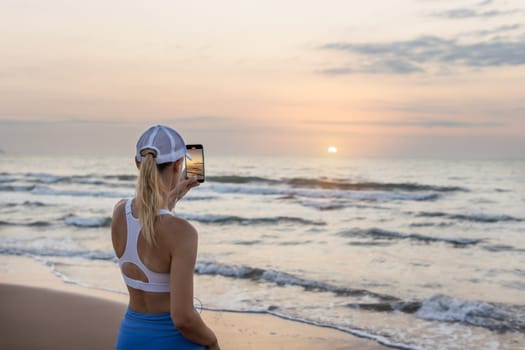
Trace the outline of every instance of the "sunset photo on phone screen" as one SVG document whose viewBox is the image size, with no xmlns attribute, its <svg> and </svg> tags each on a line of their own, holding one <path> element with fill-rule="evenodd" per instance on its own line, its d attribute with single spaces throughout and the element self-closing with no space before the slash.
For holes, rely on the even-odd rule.
<svg viewBox="0 0 525 350">
<path fill-rule="evenodd" d="M 199 181 L 204 181 L 204 171 L 203 152 L 202 148 L 188 148 L 188 153 L 192 159 L 186 159 L 186 167 L 187 177 L 189 178 L 195 175 Z"/>
</svg>

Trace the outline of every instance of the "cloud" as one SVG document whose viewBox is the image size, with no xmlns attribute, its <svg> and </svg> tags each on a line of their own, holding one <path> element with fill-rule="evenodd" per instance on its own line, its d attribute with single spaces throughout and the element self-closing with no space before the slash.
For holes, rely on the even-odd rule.
<svg viewBox="0 0 525 350">
<path fill-rule="evenodd" d="M 467 32 L 462 33 L 458 36 L 460 37 L 467 36 L 482 36 L 480 37 L 498 34 L 505 33 L 518 30 L 518 29 L 522 28 L 522 25 L 516 23 L 516 24 L 500 26 L 492 29 Z"/>
<path fill-rule="evenodd" d="M 458 121 L 443 119 L 412 119 L 414 120 L 392 121 L 337 121 L 315 120 L 305 120 L 304 122 L 308 124 L 325 125 L 348 126 L 372 126 L 395 127 L 412 127 L 435 128 L 449 128 L 453 129 L 462 128 L 462 129 L 469 128 L 498 127 L 506 126 L 506 124 L 502 122 L 474 122 Z"/>
<path fill-rule="evenodd" d="M 482 1 L 479 4 L 478 2 L 478 6 L 484 6 L 492 4 L 493 0 L 486 0 Z"/>
<path fill-rule="evenodd" d="M 387 73 L 394 72 L 400 74 L 406 74 L 423 72 L 423 69 L 418 66 L 411 63 L 405 60 L 397 59 L 399 60 L 388 60 L 378 61 L 374 63 L 370 64 L 366 64 L 360 67 L 352 68 L 348 67 L 332 68 L 321 70 L 320 73 L 327 75 L 344 75 L 356 73 L 367 73 L 372 74 Z"/>
<path fill-rule="evenodd" d="M 440 12 L 436 12 L 431 14 L 432 17 L 436 17 L 450 19 L 456 19 L 479 18 L 490 18 L 502 16 L 510 15 L 522 12 L 523 11 L 519 9 L 505 10 L 507 11 L 494 10 L 480 11 L 475 9 L 465 8 L 460 8 L 456 9 L 453 9 Z"/>
<path fill-rule="evenodd" d="M 434 12 L 429 15 L 433 17 L 451 19 L 455 20 L 459 19 L 482 18 L 486 19 L 491 18 L 511 15 L 523 12 L 522 9 L 515 8 L 515 9 L 502 10 L 486 9 L 485 8 L 493 4 L 493 0 L 484 0 L 470 7 L 464 7 L 447 10 L 438 12 Z"/>
<path fill-rule="evenodd" d="M 523 37 L 518 40 L 498 39 L 468 43 L 461 43 L 456 39 L 446 39 L 435 36 L 423 36 L 410 40 L 385 43 L 351 43 L 343 42 L 327 43 L 319 48 L 323 50 L 329 50 L 359 56 L 366 58 L 366 63 L 355 63 L 349 66 L 329 68 L 318 72 L 327 75 L 338 75 L 360 73 L 378 73 L 407 74 L 424 72 L 428 70 L 427 64 L 440 64 L 449 68 L 452 64 L 475 68 L 525 65 L 525 41 Z"/>
</svg>

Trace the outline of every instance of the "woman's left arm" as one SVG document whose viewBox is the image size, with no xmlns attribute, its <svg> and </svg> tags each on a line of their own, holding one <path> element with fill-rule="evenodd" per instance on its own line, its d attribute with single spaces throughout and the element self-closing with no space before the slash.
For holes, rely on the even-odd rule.
<svg viewBox="0 0 525 350">
<path fill-rule="evenodd" d="M 170 270 L 170 306 L 171 316 L 174 324 L 185 337 L 191 341 L 205 346 L 211 349 L 219 349 L 217 338 L 213 331 L 205 324 L 195 309 L 193 303 L 193 276 L 197 252 L 198 238 L 197 231 L 187 222 L 181 220 L 174 231 L 177 239 L 168 243 L 170 247 L 172 259 Z"/>
</svg>

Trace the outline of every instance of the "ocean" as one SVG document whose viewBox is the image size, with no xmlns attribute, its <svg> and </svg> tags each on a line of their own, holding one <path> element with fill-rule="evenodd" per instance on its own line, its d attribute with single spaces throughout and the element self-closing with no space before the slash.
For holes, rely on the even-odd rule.
<svg viewBox="0 0 525 350">
<path fill-rule="evenodd" d="M 403 159 L 344 159 L 334 154 L 324 158 L 206 157 L 206 182 L 189 193 L 175 208 L 175 214 L 189 220 L 199 230 L 199 252 L 195 272 L 196 306 L 206 309 L 264 313 L 321 326 L 334 328 L 402 349 L 525 349 L 525 160 L 463 161 Z M 103 289 L 118 293 L 127 293 L 111 246 L 110 231 L 112 207 L 119 199 L 133 196 L 137 173 L 132 157 L 42 157 L 0 155 L 0 262 L 11 254 L 31 257 L 48 268 L 66 283 L 74 283 L 89 289 Z"/>
</svg>

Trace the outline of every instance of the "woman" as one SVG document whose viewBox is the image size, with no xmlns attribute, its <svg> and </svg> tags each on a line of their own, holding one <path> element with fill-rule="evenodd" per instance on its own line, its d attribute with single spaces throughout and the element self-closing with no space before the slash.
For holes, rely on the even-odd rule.
<svg viewBox="0 0 525 350">
<path fill-rule="evenodd" d="M 184 174 L 184 158 L 186 154 L 186 146 L 181 136 L 174 129 L 159 125 L 150 128 L 142 134 L 137 143 L 136 152 L 136 164 L 139 170 L 135 198 L 121 200 L 114 208 L 112 224 L 112 243 L 117 256 L 123 277 L 129 291 L 129 305 L 120 328 L 116 346 L 118 350 L 139 349 L 210 349 L 215 350 L 219 349 L 217 338 L 211 329 L 207 327 L 193 306 L 193 275 L 197 252 L 198 238 L 197 232 L 191 224 L 171 213 L 178 199 L 182 198 L 191 188 L 199 185 L 195 178 L 186 180 Z"/>
</svg>

